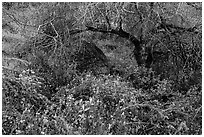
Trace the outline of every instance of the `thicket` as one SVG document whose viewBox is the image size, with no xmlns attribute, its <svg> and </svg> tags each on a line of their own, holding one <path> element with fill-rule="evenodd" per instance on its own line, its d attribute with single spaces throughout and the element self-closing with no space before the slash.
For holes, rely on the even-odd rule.
<svg viewBox="0 0 204 137">
<path fill-rule="evenodd" d="M 150 3 L 149 8 L 145 9 L 143 3 L 137 7 L 135 3 L 124 3 L 124 12 L 119 12 L 120 9 L 116 3 L 99 3 L 99 6 L 95 3 L 89 4 L 79 3 L 3 3 L 3 12 L 7 15 L 11 15 L 12 11 L 29 8 L 36 11 L 32 14 L 39 18 L 33 21 L 37 24 L 37 33 L 33 36 L 28 37 L 18 49 L 8 53 L 3 50 L 2 93 L 2 134 L 7 135 L 85 135 L 89 134 L 98 135 L 172 135 L 189 135 L 202 134 L 202 89 L 201 82 L 202 78 L 201 74 L 202 58 L 202 34 L 199 29 L 199 26 L 189 27 L 178 26 L 170 24 L 161 18 L 160 26 L 154 25 L 151 30 L 140 26 L 145 24 L 145 19 L 157 18 L 158 16 L 152 14 L 154 4 Z M 127 20 L 120 20 L 127 12 L 130 18 L 134 8 L 138 8 L 136 13 L 142 22 L 137 24 L 142 31 L 136 33 L 127 30 L 131 28 L 124 29 L 126 24 Z M 102 22 L 105 20 L 97 20 L 96 16 L 102 15 L 103 6 L 118 9 L 116 13 L 113 11 L 105 11 L 106 26 L 102 23 L 97 26 L 97 22 Z M 120 16 L 117 23 L 113 25 L 111 19 L 115 14 Z M 194 3 L 186 3 L 197 10 L 201 10 Z M 13 60 L 16 62 L 14 69 L 7 65 Z M 88 15 L 89 8 L 95 10 L 92 15 Z M 83 10 L 79 10 L 85 7 L 86 15 L 82 16 Z M 7 23 L 12 26 L 5 18 L 6 23 L 2 26 L 4 30 Z M 147 18 L 145 10 L 152 13 Z M 55 11 L 55 15 L 49 15 L 50 11 Z M 86 20 L 80 21 L 84 16 L 87 16 Z M 136 34 L 141 34 L 140 38 L 135 37 Z M 80 28 L 81 22 L 85 27 Z M 50 17 L 50 19 L 45 20 L 45 17 Z M 140 54 L 136 50 L 141 49 Z M 66 15 L 68 16 L 58 17 L 61 15 Z M 111 30 L 104 27 L 111 27 Z M 74 25 L 79 25 L 76 29 Z M 70 13 L 74 13 L 73 17 Z M 94 22 L 90 22 L 91 18 Z"/>
</svg>

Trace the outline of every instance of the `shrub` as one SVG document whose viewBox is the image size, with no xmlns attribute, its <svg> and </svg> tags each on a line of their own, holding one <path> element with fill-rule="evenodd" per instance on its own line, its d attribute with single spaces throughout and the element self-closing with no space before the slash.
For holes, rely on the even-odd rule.
<svg viewBox="0 0 204 137">
<path fill-rule="evenodd" d="M 200 105 L 202 100 L 201 97 L 201 88 L 197 85 L 190 88 L 187 95 L 183 95 L 173 90 L 172 81 L 168 80 L 161 80 L 152 74 L 153 79 L 148 79 L 150 71 L 139 68 L 135 74 L 140 79 L 147 85 L 151 83 L 150 81 L 155 80 L 149 88 L 142 88 L 143 86 L 137 88 L 133 88 L 131 83 L 118 76 L 105 75 L 95 76 L 89 73 L 76 77 L 66 86 L 60 87 L 55 95 L 51 99 L 46 101 L 45 98 L 41 98 L 39 87 L 42 85 L 35 83 L 42 80 L 39 79 L 34 79 L 34 74 L 30 75 L 23 75 L 20 79 L 20 83 L 27 87 L 17 91 L 12 88 L 5 97 L 11 102 L 16 99 L 10 93 L 18 93 L 18 100 L 12 104 L 5 103 L 6 106 L 3 111 L 3 134 L 34 134 L 59 135 L 75 134 L 79 135 L 92 134 L 96 135 L 111 134 L 121 135 L 134 134 L 139 134 L 143 135 L 149 134 L 153 135 L 168 134 L 201 134 L 201 129 L 202 122 L 201 118 L 202 110 Z M 21 106 L 20 104 L 20 100 L 25 100 Z"/>
</svg>

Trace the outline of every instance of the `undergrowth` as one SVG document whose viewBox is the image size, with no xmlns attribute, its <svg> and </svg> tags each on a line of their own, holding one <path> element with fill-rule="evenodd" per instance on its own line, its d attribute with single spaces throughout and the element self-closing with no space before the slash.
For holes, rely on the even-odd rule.
<svg viewBox="0 0 204 137">
<path fill-rule="evenodd" d="M 106 75 L 94 76 L 90 73 L 86 73 L 85 75 L 76 77 L 67 85 L 59 88 L 57 93 L 52 96 L 51 100 L 48 100 L 47 97 L 42 94 L 43 90 L 44 82 L 43 78 L 37 77 L 34 72 L 30 70 L 22 72 L 18 77 L 3 75 L 3 104 L 2 127 L 2 133 L 5 135 L 61 135 L 83 135 L 87 134 L 96 135 L 105 135 L 109 134 L 116 135 L 158 135 L 201 134 L 202 126 L 202 110 L 201 85 L 197 84 L 190 87 L 186 94 L 181 94 L 181 92 L 175 89 L 173 81 L 166 79 L 161 80 L 160 77 L 155 75 L 151 70 L 141 68 L 133 73 L 132 77 L 133 81 L 116 76 Z"/>
</svg>

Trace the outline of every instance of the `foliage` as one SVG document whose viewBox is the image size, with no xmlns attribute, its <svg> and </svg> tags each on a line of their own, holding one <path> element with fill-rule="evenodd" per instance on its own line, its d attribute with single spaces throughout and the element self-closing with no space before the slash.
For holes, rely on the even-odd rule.
<svg viewBox="0 0 204 137">
<path fill-rule="evenodd" d="M 178 92 L 173 91 L 171 83 L 169 80 L 158 80 L 149 89 L 137 88 L 131 87 L 129 82 L 123 81 L 121 77 L 115 76 L 101 75 L 100 77 L 96 77 L 90 74 L 85 75 L 74 79 L 72 85 L 62 86 L 49 103 L 45 101 L 44 96 L 43 100 L 39 101 L 43 95 L 40 94 L 39 88 L 41 84 L 38 81 L 34 76 L 28 78 L 32 79 L 29 84 L 27 81 L 27 77 L 25 76 L 21 79 L 20 84 L 26 84 L 24 89 L 17 91 L 13 89 L 5 92 L 4 102 L 9 99 L 9 104 L 5 103 L 5 107 L 3 110 L 3 134 L 101 134 L 99 135 L 106 134 L 201 134 L 201 102 L 202 101 L 199 87 L 195 86 L 190 89 L 189 90 L 187 95 L 183 95 Z M 138 75 L 142 75 L 143 79 L 141 81 L 148 85 L 150 80 L 148 75 L 145 76 L 141 73 L 149 73 L 140 71 Z M 94 94 L 86 94 L 83 90 L 88 88 Z M 16 93 L 18 101 L 16 101 L 16 96 L 7 95 L 9 94 Z M 200 130 L 196 131 L 195 126 Z M 75 94 L 78 92 L 82 94 Z M 38 93 L 31 93 L 34 92 L 35 91 Z"/>
<path fill-rule="evenodd" d="M 202 9 L 199 3 L 150 3 L 120 2 L 112 3 L 96 2 L 66 3 L 50 2 L 44 3 L 4 2 L 2 11 L 3 47 L 2 98 L 2 134 L 7 135 L 101 135 L 190 135 L 202 134 L 202 89 L 201 85 L 202 47 L 201 31 L 202 23 L 200 13 Z M 82 71 L 78 71 L 81 67 Z"/>
</svg>

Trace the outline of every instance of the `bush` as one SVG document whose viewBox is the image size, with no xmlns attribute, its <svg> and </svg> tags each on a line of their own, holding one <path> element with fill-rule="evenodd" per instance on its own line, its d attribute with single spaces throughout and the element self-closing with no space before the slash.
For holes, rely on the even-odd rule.
<svg viewBox="0 0 204 137">
<path fill-rule="evenodd" d="M 97 77 L 90 74 L 91 73 L 86 73 L 85 75 L 76 77 L 66 86 L 59 88 L 58 92 L 54 95 L 50 101 L 41 98 L 40 90 L 38 90 L 41 84 L 33 84 L 41 79 L 39 79 L 34 81 L 34 76 L 30 74 L 31 81 L 25 82 L 29 76 L 25 75 L 20 78 L 20 84 L 24 84 L 28 88 L 23 88 L 16 91 L 13 84 L 11 91 L 6 91 L 4 101 L 10 99 L 3 111 L 3 134 L 84 134 L 137 134 L 200 134 L 201 132 L 201 95 L 200 88 L 197 86 L 192 87 L 185 96 L 177 92 L 173 91 L 171 81 L 167 80 L 160 80 L 153 75 L 153 77 L 158 81 L 152 84 L 154 88 L 132 88 L 130 82 L 124 81 L 120 76 L 102 75 Z M 149 76 L 147 71 L 138 71 L 138 75 L 143 74 L 143 78 Z M 147 85 L 150 83 L 144 80 L 142 81 Z M 18 99 L 15 98 L 14 93 L 17 93 Z M 196 132 L 195 127 L 199 128 Z M 21 104 L 21 100 L 25 101 Z"/>
</svg>

